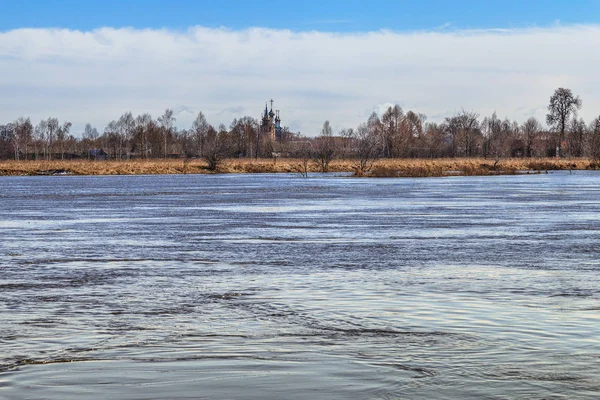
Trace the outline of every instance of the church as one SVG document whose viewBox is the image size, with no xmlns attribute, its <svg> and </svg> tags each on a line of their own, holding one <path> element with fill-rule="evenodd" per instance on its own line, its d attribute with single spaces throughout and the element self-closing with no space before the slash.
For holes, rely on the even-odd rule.
<svg viewBox="0 0 600 400">
<path fill-rule="evenodd" d="M 280 141 L 282 137 L 281 118 L 280 120 L 279 110 L 273 110 L 273 105 L 274 101 L 270 99 L 271 108 L 269 112 L 267 104 L 266 102 L 265 105 L 264 113 L 262 117 L 261 126 L 261 134 L 265 137 L 272 141 Z"/>
</svg>

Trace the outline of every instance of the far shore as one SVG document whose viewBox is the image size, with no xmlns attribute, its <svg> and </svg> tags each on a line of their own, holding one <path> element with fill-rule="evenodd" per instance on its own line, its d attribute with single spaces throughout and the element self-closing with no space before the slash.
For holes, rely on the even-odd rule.
<svg viewBox="0 0 600 400">
<path fill-rule="evenodd" d="M 305 173 L 303 159 L 230 159 L 224 160 L 216 171 L 210 171 L 205 161 L 201 159 L 131 160 L 109 161 L 74 160 L 16 160 L 0 161 L 0 176 L 72 175 L 129 175 L 176 174 L 241 173 Z M 381 159 L 374 162 L 366 173 L 357 173 L 358 161 L 350 159 L 340 159 L 331 161 L 328 172 L 348 173 L 368 177 L 435 177 L 457 175 L 471 176 L 536 173 L 552 170 L 581 170 L 600 169 L 600 165 L 584 158 L 508 158 L 499 160 L 478 158 L 446 158 L 442 159 Z M 321 172 L 320 166 L 310 160 L 307 165 L 307 172 L 316 173 Z"/>
</svg>

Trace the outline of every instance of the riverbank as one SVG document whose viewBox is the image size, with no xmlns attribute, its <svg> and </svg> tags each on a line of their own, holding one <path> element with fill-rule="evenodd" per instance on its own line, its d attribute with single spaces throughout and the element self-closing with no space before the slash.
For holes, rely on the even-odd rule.
<svg viewBox="0 0 600 400">
<path fill-rule="evenodd" d="M 517 158 L 496 160 L 473 158 L 456 158 L 454 159 L 383 159 L 376 161 L 370 170 L 363 176 L 384 177 L 427 177 L 453 175 L 490 175 L 541 172 L 549 170 L 583 170 L 600 168 L 586 159 L 581 158 L 573 159 L 540 158 L 533 159 Z M 200 159 L 185 160 L 181 159 L 161 160 L 98 161 L 80 160 L 22 161 L 9 160 L 0 162 L 0 176 L 70 175 L 133 175 L 214 173 L 208 170 L 206 162 Z M 217 172 L 222 173 L 301 173 L 303 164 L 301 159 L 230 159 L 223 162 Z M 329 168 L 329 172 L 357 172 L 357 161 L 347 160 L 333 160 Z M 316 163 L 308 162 L 308 172 L 321 172 L 319 167 Z"/>
</svg>

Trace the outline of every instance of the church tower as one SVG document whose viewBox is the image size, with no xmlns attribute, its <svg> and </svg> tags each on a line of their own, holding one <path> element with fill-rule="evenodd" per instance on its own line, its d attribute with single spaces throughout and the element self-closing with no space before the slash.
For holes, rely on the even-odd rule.
<svg viewBox="0 0 600 400">
<path fill-rule="evenodd" d="M 279 110 L 273 111 L 273 105 L 274 101 L 270 100 L 271 107 L 269 112 L 267 103 L 266 102 L 265 107 L 261 122 L 261 134 L 269 140 L 272 141 L 277 141 L 281 140 L 281 135 L 282 131 L 281 124 L 281 120 L 279 114 Z"/>
</svg>

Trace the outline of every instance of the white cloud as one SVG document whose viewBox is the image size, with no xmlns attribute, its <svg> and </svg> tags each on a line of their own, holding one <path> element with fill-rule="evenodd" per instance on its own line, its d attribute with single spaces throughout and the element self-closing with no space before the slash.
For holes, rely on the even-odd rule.
<svg viewBox="0 0 600 400">
<path fill-rule="evenodd" d="M 354 127 L 382 105 L 397 102 L 406 110 L 411 109 L 428 115 L 431 122 L 464 108 L 487 116 L 495 110 L 499 115 L 522 121 L 532 115 L 543 121 L 547 102 L 554 89 L 561 86 L 570 88 L 583 99 L 582 116 L 588 121 L 600 114 L 600 76 L 596 71 L 600 61 L 600 26 L 577 26 L 499 30 L 398 32 L 386 31 L 359 33 L 298 32 L 257 28 L 237 30 L 194 27 L 185 31 L 120 29 L 104 28 L 85 32 L 62 29 L 19 29 L 0 33 L 0 121 L 6 122 L 23 115 L 31 116 L 35 122 L 50 115 L 72 121 L 76 130 L 89 121 L 100 129 L 128 109 L 135 113 L 150 112 L 156 117 L 167 108 L 179 109 L 177 126 L 189 127 L 196 112 L 203 111 L 211 123 L 228 125 L 233 118 L 247 115 L 258 117 L 266 100 L 273 98 L 285 124 L 306 134 L 317 134 L 324 120 L 330 120 L 334 128 Z"/>
</svg>

